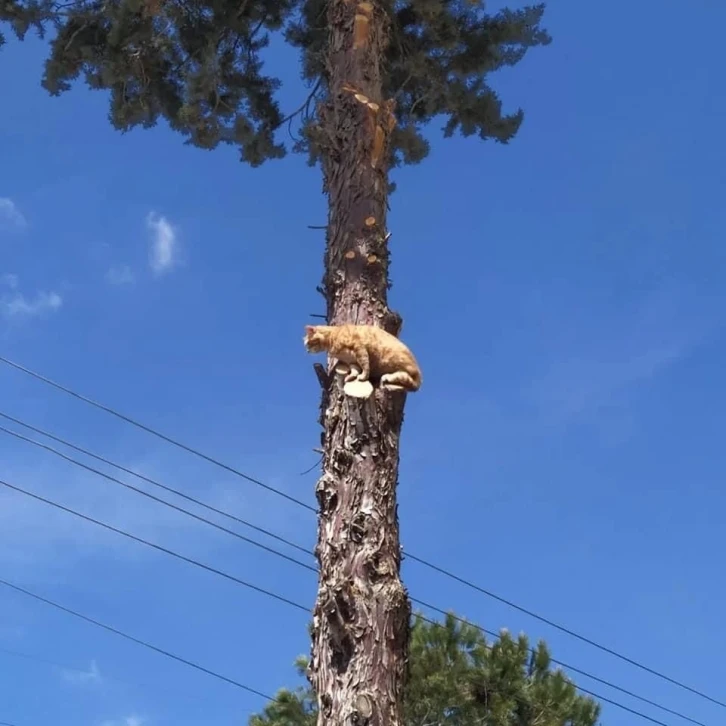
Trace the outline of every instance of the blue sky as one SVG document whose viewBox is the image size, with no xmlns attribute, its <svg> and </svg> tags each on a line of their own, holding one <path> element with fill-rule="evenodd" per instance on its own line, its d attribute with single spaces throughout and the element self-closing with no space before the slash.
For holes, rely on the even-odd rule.
<svg viewBox="0 0 726 726">
<path fill-rule="evenodd" d="M 509 147 L 461 139 L 443 141 L 432 127 L 433 152 L 422 166 L 399 171 L 390 218 L 394 306 L 404 314 L 404 335 L 425 370 L 423 390 L 409 398 L 402 448 L 400 511 L 404 548 L 723 699 L 723 541 L 726 306 L 724 95 L 720 46 L 726 6 L 713 0 L 678 3 L 587 3 L 557 0 L 546 15 L 555 42 L 492 80 L 508 108 L 525 107 L 527 121 Z M 54 100 L 40 88 L 43 43 L 33 40 L 0 51 L 0 347 L 8 356 L 165 431 L 311 504 L 316 474 L 299 475 L 316 461 L 318 385 L 301 341 L 303 325 L 324 306 L 315 289 L 322 274 L 323 234 L 306 228 L 326 222 L 319 175 L 298 156 L 253 170 L 240 164 L 233 148 L 202 153 L 162 127 L 120 135 L 106 123 L 107 97 L 81 88 Z M 4 490 L 0 494 L 0 576 L 269 693 L 296 682 L 291 661 L 308 650 L 305 614 Z M 21 726 L 151 726 L 238 723 L 264 704 L 256 698 L 10 592 L 0 589 L 0 719 Z M 2 409 L 311 547 L 315 536 L 313 515 L 2 366 Z M 2 477 L 304 603 L 314 600 L 314 576 L 2 435 Z M 403 572 L 411 593 L 495 629 L 503 626 L 549 640 L 556 656 L 714 725 L 724 717 L 715 707 L 409 562 Z M 293 109 L 303 96 L 294 53 L 277 47 L 269 63 L 286 81 L 282 101 Z M 674 724 L 680 722 L 578 677 L 578 682 Z M 615 726 L 636 723 L 635 718 L 606 705 L 602 721 Z M 83 672 L 67 672 L 7 651 L 65 663 Z"/>
</svg>

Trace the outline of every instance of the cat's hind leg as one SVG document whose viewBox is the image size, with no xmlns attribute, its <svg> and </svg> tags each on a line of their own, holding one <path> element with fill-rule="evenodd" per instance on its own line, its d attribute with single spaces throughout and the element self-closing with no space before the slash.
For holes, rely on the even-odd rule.
<svg viewBox="0 0 726 726">
<path fill-rule="evenodd" d="M 411 375 L 405 371 L 395 371 L 381 376 L 380 381 L 381 387 L 388 390 L 397 391 L 403 390 L 412 391 L 417 391 L 418 387 Z"/>
</svg>

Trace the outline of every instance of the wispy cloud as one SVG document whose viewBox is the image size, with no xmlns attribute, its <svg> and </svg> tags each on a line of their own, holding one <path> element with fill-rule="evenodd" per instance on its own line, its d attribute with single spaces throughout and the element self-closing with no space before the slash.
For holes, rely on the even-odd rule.
<svg viewBox="0 0 726 726">
<path fill-rule="evenodd" d="M 685 357 L 706 338 L 715 325 L 712 303 L 682 290 L 660 290 L 645 297 L 640 304 L 606 320 L 591 321 L 588 330 L 581 330 L 576 344 L 559 353 L 528 391 L 530 399 L 551 422 L 562 422 L 603 407 L 626 405 L 627 392 L 635 386 L 651 379 Z"/>
<path fill-rule="evenodd" d="M 108 270 L 106 274 L 106 281 L 112 285 L 119 286 L 133 284 L 135 281 L 135 276 L 132 269 L 126 265 L 113 267 Z"/>
<path fill-rule="evenodd" d="M 92 660 L 88 671 L 63 669 L 61 675 L 64 681 L 73 685 L 83 686 L 91 684 L 101 684 L 102 678 L 96 660 Z"/>
<path fill-rule="evenodd" d="M 147 216 L 147 227 L 151 234 L 150 265 L 153 272 L 158 275 L 165 273 L 175 264 L 177 256 L 177 235 L 176 231 L 167 218 L 152 212 Z"/>
<path fill-rule="evenodd" d="M 120 719 L 102 721 L 100 726 L 144 726 L 148 720 L 138 715 L 130 715 Z"/>
<path fill-rule="evenodd" d="M 27 298 L 21 293 L 16 290 L 0 298 L 0 311 L 5 318 L 11 318 L 34 317 L 49 313 L 55 312 L 61 308 L 63 301 L 61 296 L 57 293 L 52 291 L 48 292 L 39 292 L 32 298 Z"/>
<path fill-rule="evenodd" d="M 24 229 L 27 225 L 27 221 L 14 202 L 9 198 L 0 198 L 0 228 L 13 229 Z"/>
</svg>

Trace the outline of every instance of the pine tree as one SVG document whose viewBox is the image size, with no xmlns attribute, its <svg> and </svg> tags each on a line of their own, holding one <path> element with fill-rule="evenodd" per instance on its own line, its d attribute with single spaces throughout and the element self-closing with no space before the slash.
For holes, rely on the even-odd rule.
<svg viewBox="0 0 726 726">
<path fill-rule="evenodd" d="M 21 39 L 31 29 L 52 35 L 42 83 L 51 94 L 59 95 L 81 76 L 91 88 L 110 90 L 110 122 L 119 130 L 152 126 L 162 119 L 197 147 L 211 149 L 225 142 L 239 148 L 242 160 L 254 166 L 286 154 L 278 130 L 287 121 L 276 98 L 280 80 L 264 74 L 262 55 L 272 33 L 279 32 L 301 52 L 302 76 L 311 92 L 299 115 L 301 141 L 292 147 L 321 165 L 329 207 L 323 285 L 329 324 L 348 322 L 378 325 L 397 335 L 403 321 L 387 304 L 389 256 L 386 221 L 391 167 L 420 162 L 429 151 L 421 130 L 436 117 L 444 120 L 444 137 L 458 133 L 508 143 L 524 120 L 522 111 L 507 115 L 486 80 L 492 71 L 518 63 L 530 48 L 550 41 L 540 26 L 544 5 L 487 13 L 481 0 L 0 0 L 0 16 Z M 400 434 L 406 395 L 378 390 L 369 400 L 344 399 L 339 383 L 317 367 L 322 390 L 323 473 L 316 487 L 319 509 L 317 554 L 321 570 L 315 613 L 310 677 L 318 696 L 320 725 L 354 722 L 400 725 L 410 607 L 400 576 L 400 551 L 396 499 Z"/>
<path fill-rule="evenodd" d="M 524 634 L 515 639 L 503 630 L 496 642 L 488 643 L 479 629 L 448 616 L 442 623 L 426 622 L 417 616 L 412 627 L 410 650 L 410 672 L 405 690 L 403 726 L 539 726 L 596 726 L 601 708 L 592 698 L 579 695 L 575 686 L 560 670 L 553 670 L 547 645 L 541 641 L 532 649 Z M 317 718 L 315 694 L 311 688 L 300 687 L 294 690 L 282 689 L 262 713 L 250 717 L 249 726 L 314 726 Z M 295 663 L 300 676 L 305 672 L 307 660 L 303 656 Z"/>
</svg>

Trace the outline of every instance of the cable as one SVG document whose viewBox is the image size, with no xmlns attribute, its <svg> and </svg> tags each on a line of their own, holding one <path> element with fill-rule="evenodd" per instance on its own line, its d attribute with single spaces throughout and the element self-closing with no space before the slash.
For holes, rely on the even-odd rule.
<svg viewBox="0 0 726 726">
<path fill-rule="evenodd" d="M 137 644 L 203 672 L 237 687 L 271 701 L 277 700 L 259 691 L 174 654 L 133 636 L 127 634 L 119 630 L 19 586 L 0 578 L 0 584 L 53 607 L 84 621 L 106 630 Z M 573 684 L 579 690 L 594 698 L 601 700 L 660 726 L 669 726 L 669 725 L 618 702 L 607 698 Z"/>
<path fill-rule="evenodd" d="M 64 673 L 76 673 L 82 676 L 88 674 L 88 670 L 29 653 L 1 648 L 0 646 L 0 655 L 8 656 L 42 664 L 59 670 Z M 162 686 L 161 687 L 157 684 L 143 683 L 136 681 L 130 681 L 109 675 L 103 672 L 103 681 L 110 681 L 128 686 L 156 691 L 160 690 L 172 692 L 175 698 L 183 697 L 186 698 L 197 698 L 196 694 L 187 690 L 172 687 Z"/>
<path fill-rule="evenodd" d="M 713 703 L 726 708 L 725 703 L 643 664 L 575 632 L 559 624 L 479 586 L 472 582 L 458 576 L 451 572 L 407 552 L 404 552 L 405 557 L 415 561 L 468 587 L 552 627 L 636 667 L 697 695 Z"/>
<path fill-rule="evenodd" d="M 470 588 L 500 602 L 612 656 L 722 707 L 726 708 L 726 702 L 716 699 L 701 691 L 595 641 L 511 601 L 479 586 L 443 568 L 403 550 L 404 556 Z M 315 508 L 240 471 L 195 449 L 153 429 L 109 407 L 72 390 L 34 371 L 0 355 L 0 361 L 75 398 L 114 416 L 175 446 L 231 473 L 277 494 L 315 513 Z"/>
<path fill-rule="evenodd" d="M 660 726 L 668 726 L 668 724 L 608 698 L 597 694 L 585 688 L 572 683 L 574 688 L 586 694 L 598 699 L 616 706 L 634 715 L 636 715 Z M 444 613 L 456 620 L 474 627 L 483 632 L 493 635 L 498 638 L 501 637 L 473 623 L 457 617 L 450 613 Z M 441 627 L 441 624 L 424 616 L 420 615 L 421 619 L 429 624 Z M 661 708 L 657 703 L 649 702 Z M 531 648 L 529 648 L 530 653 L 535 651 Z M 671 712 L 675 715 L 681 715 L 676 712 Z M 491 649 L 491 646 L 486 645 L 487 649 Z M 551 658 L 552 663 L 558 662 Z M 690 721 L 693 720 L 687 717 L 683 717 Z M 693 723 L 701 724 L 697 720 Z M 641 697 L 631 693 L 637 698 Z M 618 688 L 616 685 L 612 687 Z M 604 680 L 603 683 L 608 683 Z"/>
<path fill-rule="evenodd" d="M 631 697 L 699 726 L 706 726 L 706 724 L 624 688 L 581 669 L 554 658 L 550 656 L 550 661 L 561 667 L 600 683 Z M 501 635 L 463 618 L 418 599 L 410 598 L 413 602 L 463 624 L 473 627 L 494 638 L 500 639 Z M 420 614 L 422 619 L 430 624 L 438 624 L 434 621 Z M 530 646 L 529 652 L 535 654 L 536 650 Z"/>
<path fill-rule="evenodd" d="M 85 670 L 72 666 L 31 654 L 12 650 L 0 647 L 0 654 L 23 659 L 33 661 L 56 668 L 67 671 L 75 672 L 80 674 L 87 673 Z"/>
<path fill-rule="evenodd" d="M 92 452 L 42 429 L 0 411 L 0 417 L 10 421 L 18 425 L 48 438 L 105 464 L 135 477 L 156 487 L 172 493 L 210 511 L 264 534 L 306 554 L 312 554 L 309 550 L 268 530 L 223 510 L 210 505 L 179 490 L 163 484 L 140 473 Z"/>
<path fill-rule="evenodd" d="M 34 493 L 21 488 L 0 479 L 0 485 L 33 498 L 46 504 L 113 532 L 193 565 L 243 586 L 249 588 L 309 613 L 310 609 L 293 601 L 240 579 L 235 576 L 166 548 L 84 514 Z M 315 568 L 308 568 L 315 572 Z"/>
<path fill-rule="evenodd" d="M 212 573 L 259 592 L 305 612 L 309 612 L 309 608 L 289 599 L 239 579 L 234 576 L 156 544 L 48 499 L 4 481 L 0 480 L 1 485 L 92 523 L 181 560 Z M 684 719 L 698 726 L 706 726 L 705 724 L 666 707 L 580 669 L 575 668 L 551 657 L 552 662 L 563 667 L 567 668 L 660 709 Z M 499 639 L 500 635 L 416 598 L 411 598 L 412 602 L 450 617 L 457 621 L 476 628 L 482 632 Z M 606 701 L 663 726 L 669 726 L 614 701 L 601 697 Z M 421 615 L 426 622 L 438 627 L 443 625 Z M 576 688 L 590 695 L 594 694 L 572 683 Z M 529 651 L 534 653 L 534 648 Z"/>
<path fill-rule="evenodd" d="M 186 515 L 259 548 L 289 561 L 302 567 L 316 571 L 313 567 L 270 547 L 238 533 L 190 511 L 169 502 L 112 476 L 83 463 L 47 445 L 1 426 L 0 431 L 21 440 L 43 449 L 71 463 L 121 486 L 144 496 L 154 501 Z"/>
<path fill-rule="evenodd" d="M 699 721 L 657 703 L 591 673 L 553 658 L 552 662 L 595 681 L 641 701 L 699 726 L 706 726 Z M 104 527 L 109 528 L 105 524 L 80 513 L 18 487 L 0 481 L 0 483 L 18 492 L 34 498 L 45 503 Z M 412 597 L 410 601 L 446 616 L 449 612 L 427 602 Z M 65 441 L 43 431 L 4 414 L 0 411 L 0 416 L 8 418 L 21 425 L 65 443 Z M 452 615 L 455 620 L 472 626 L 493 637 L 498 638 L 498 634 L 462 618 Z M 293 542 L 280 538 L 287 544 L 298 549 L 307 554 L 313 555 L 311 551 Z M 317 569 L 292 558 L 292 562 L 313 572 L 317 572 Z M 265 548 L 269 553 L 288 559 L 283 553 L 271 548 Z M 36 445 L 44 446 L 32 439 L 20 436 L 22 439 Z M 121 469 L 126 470 L 108 459 L 102 460 L 110 466 L 116 466 Z M 176 493 L 177 490 L 162 484 L 157 484 L 162 488 Z M 83 467 L 84 465 L 68 457 L 62 457 Z M 59 453 L 53 448 L 43 447 L 54 453 Z M 80 449 L 74 445 L 67 443 L 70 447 Z M 112 527 L 113 531 L 126 534 Z M 0 426 L 0 431 L 9 431 Z M 265 532 L 275 537 L 273 532 Z M 156 547 L 156 545 L 148 543 L 151 547 Z M 137 541 L 145 542 L 136 537 Z M 128 469 L 129 473 L 136 473 Z M 95 455 L 88 452 L 91 457 Z"/>
<path fill-rule="evenodd" d="M 153 651 L 241 689 L 270 701 L 274 701 L 274 698 L 264 693 L 189 660 L 165 650 L 150 643 L 135 637 L 48 599 L 10 582 L 0 578 L 0 584 L 38 601 L 48 605 L 105 630 Z"/>
<path fill-rule="evenodd" d="M 60 390 L 73 397 L 114 416 L 148 433 L 209 462 L 231 473 L 278 495 L 313 512 L 318 512 L 315 508 L 273 487 L 230 466 L 157 431 L 100 403 L 95 401 L 8 359 L 0 356 L 0 361 L 18 370 Z"/>
</svg>

